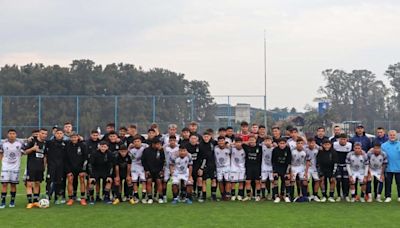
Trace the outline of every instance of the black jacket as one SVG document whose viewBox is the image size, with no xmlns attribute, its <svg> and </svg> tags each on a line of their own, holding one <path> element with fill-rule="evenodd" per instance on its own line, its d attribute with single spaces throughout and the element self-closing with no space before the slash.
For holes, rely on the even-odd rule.
<svg viewBox="0 0 400 228">
<path fill-rule="evenodd" d="M 165 155 L 163 150 L 157 150 L 153 148 L 150 146 L 143 151 L 143 154 L 141 158 L 142 164 L 146 172 L 157 173 L 161 172 L 163 170 L 165 162 Z"/>
</svg>

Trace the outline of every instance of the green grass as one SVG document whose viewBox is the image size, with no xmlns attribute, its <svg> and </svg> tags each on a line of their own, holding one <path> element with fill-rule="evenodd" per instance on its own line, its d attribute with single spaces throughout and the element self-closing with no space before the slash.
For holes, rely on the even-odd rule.
<svg viewBox="0 0 400 228">
<path fill-rule="evenodd" d="M 180 204 L 176 205 L 166 204 L 160 205 L 156 204 L 146 205 L 139 204 L 133 206 L 127 203 L 122 203 L 116 206 L 99 203 L 93 206 L 83 207 L 77 204 L 70 207 L 63 205 L 52 205 L 47 209 L 25 209 L 26 201 L 24 185 L 21 183 L 18 188 L 17 208 L 8 208 L 0 210 L 0 227 L 123 227 L 133 226 L 138 227 L 255 227 L 323 227 L 398 227 L 400 203 L 394 201 L 390 203 L 356 203 L 352 204 L 344 202 L 336 203 L 308 203 L 274 204 L 269 201 L 257 202 L 208 202 L 201 204 L 196 202 L 192 205 Z"/>
</svg>

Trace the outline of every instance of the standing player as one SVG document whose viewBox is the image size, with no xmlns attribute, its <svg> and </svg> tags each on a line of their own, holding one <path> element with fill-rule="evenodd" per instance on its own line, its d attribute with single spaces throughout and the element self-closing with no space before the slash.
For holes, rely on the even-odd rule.
<svg viewBox="0 0 400 228">
<path fill-rule="evenodd" d="M 131 169 L 131 174 L 133 185 L 134 191 L 133 198 L 136 204 L 137 203 L 139 202 L 139 193 L 138 195 L 139 183 L 143 184 L 142 185 L 142 193 L 141 197 L 142 199 L 142 203 L 146 203 L 147 201 L 146 181 L 145 174 L 141 159 L 143 154 L 143 151 L 149 146 L 146 144 L 142 143 L 142 139 L 139 135 L 135 135 L 133 139 L 133 143 L 129 147 L 129 153 L 131 157 L 132 162 Z"/>
<path fill-rule="evenodd" d="M 0 180 L 2 184 L 1 202 L 0 209 L 5 208 L 6 204 L 7 188 L 10 184 L 10 189 L 11 199 L 9 207 L 15 207 L 16 186 L 19 182 L 19 174 L 20 170 L 21 156 L 23 152 L 23 143 L 17 140 L 17 132 L 13 129 L 9 129 L 7 134 L 7 138 L 4 142 L 0 144 L 0 149 L 1 171 L 1 178 Z"/>
<path fill-rule="evenodd" d="M 147 187 L 148 198 L 147 203 L 152 205 L 153 201 L 153 196 L 152 192 L 153 186 L 154 181 L 156 185 L 159 197 L 158 202 L 163 203 L 162 181 L 165 162 L 165 155 L 162 149 L 161 141 L 155 138 L 152 142 L 150 147 L 146 148 L 143 152 L 141 159 L 142 164 L 145 172 L 145 176 L 147 180 L 146 189 Z"/>
<path fill-rule="evenodd" d="M 352 144 L 349 142 L 346 134 L 340 134 L 337 141 L 333 143 L 333 147 L 336 152 L 337 152 L 338 160 L 338 165 L 336 173 L 337 188 L 337 192 L 338 196 L 336 200 L 337 202 L 341 201 L 343 197 L 348 202 L 350 201 L 349 194 L 349 176 L 346 165 L 346 160 L 348 153 L 352 151 Z"/>
<path fill-rule="evenodd" d="M 360 201 L 365 203 L 365 196 L 366 188 L 365 184 L 367 183 L 368 177 L 368 171 L 369 167 L 368 162 L 368 157 L 366 153 L 362 149 L 362 144 L 357 142 L 354 145 L 354 151 L 349 153 L 348 154 L 346 159 L 348 174 L 349 172 L 350 187 L 351 193 L 352 199 L 351 197 L 351 202 L 355 202 L 356 193 L 355 189 L 357 183 L 360 183 L 361 191 L 361 196 Z"/>
<path fill-rule="evenodd" d="M 290 166 L 292 157 L 290 148 L 287 144 L 286 139 L 280 138 L 278 141 L 278 147 L 274 148 L 272 152 L 272 157 L 273 177 L 274 181 L 273 183 L 273 187 L 274 203 L 279 203 L 281 199 L 278 193 L 278 180 L 285 184 L 286 194 L 284 199 L 286 203 L 291 203 L 290 196 L 290 189 L 291 191 L 290 182 Z M 281 192 L 283 192 L 282 190 L 281 188 Z M 281 187 L 282 189 L 282 184 Z"/>
<path fill-rule="evenodd" d="M 163 196 L 164 196 L 163 200 L 166 204 L 167 202 L 167 192 L 168 182 L 170 178 L 170 161 L 174 159 L 178 154 L 179 148 L 177 144 L 177 139 L 175 135 L 169 135 L 168 140 L 168 144 L 164 145 L 165 161 L 164 171 L 163 186 Z"/>
<path fill-rule="evenodd" d="M 198 135 L 194 134 L 190 136 L 188 145 L 186 143 L 186 148 L 191 155 L 192 156 L 193 164 L 193 169 L 192 176 L 194 181 L 193 185 L 195 191 L 197 185 L 197 198 L 200 198 L 202 193 L 203 188 L 202 187 L 204 170 L 207 162 L 205 154 L 204 154 L 200 152 L 199 144 L 199 140 Z"/>
<path fill-rule="evenodd" d="M 75 133 L 70 136 L 70 141 L 65 148 L 66 152 L 66 156 L 65 161 L 66 171 L 68 182 L 68 193 L 69 199 L 67 203 L 68 207 L 69 206 L 73 205 L 74 201 L 73 197 L 73 193 L 74 185 L 73 187 L 74 178 L 79 178 L 81 199 L 80 200 L 80 204 L 85 207 L 87 204 L 85 196 L 86 190 L 86 183 L 85 183 L 88 160 L 88 154 L 86 146 L 83 142 L 79 141 L 79 136 Z"/>
<path fill-rule="evenodd" d="M 322 149 L 318 152 L 317 157 L 317 166 L 321 182 L 320 182 L 323 198 L 322 196 L 321 202 L 326 202 L 327 195 L 326 192 L 325 182 L 329 182 L 330 191 L 328 201 L 331 202 L 335 202 L 334 195 L 335 183 L 335 179 L 334 174 L 336 173 L 338 160 L 336 151 L 333 149 L 331 141 L 329 139 L 322 141 Z"/>
<path fill-rule="evenodd" d="M 307 139 L 308 142 L 306 147 L 305 148 L 306 154 L 307 152 L 308 162 L 308 173 L 307 175 L 308 179 L 312 178 L 312 188 L 313 194 L 314 195 L 310 196 L 310 200 L 315 200 L 313 201 L 319 202 L 320 200 L 317 195 L 318 195 L 319 186 L 318 183 L 320 181 L 317 168 L 316 166 L 317 160 L 318 151 L 319 151 L 314 138 L 312 137 L 311 137 Z"/>
<path fill-rule="evenodd" d="M 171 157 L 170 166 L 170 172 L 172 177 L 172 181 L 173 199 L 172 204 L 178 203 L 179 184 L 183 182 L 186 188 L 187 195 L 186 202 L 188 204 L 192 204 L 192 195 L 193 185 L 192 170 L 193 162 L 191 156 L 187 151 L 186 147 L 181 145 L 179 148 L 178 156 L 174 157 Z"/>
<path fill-rule="evenodd" d="M 302 138 L 298 138 L 296 142 L 297 143 L 295 149 L 291 151 L 292 158 L 291 161 L 291 200 L 295 199 L 294 198 L 294 189 L 297 182 L 297 187 L 301 186 L 301 194 L 303 197 L 307 197 L 307 184 L 308 169 L 306 170 L 307 161 L 309 161 L 307 154 L 304 150 L 304 142 Z M 300 193 L 299 188 L 296 192 Z M 296 198 L 294 201 L 298 200 Z"/>
<path fill-rule="evenodd" d="M 28 203 L 27 208 L 30 209 L 34 207 L 39 207 L 39 204 L 40 184 L 43 180 L 43 178 L 45 167 L 46 139 L 48 135 L 47 129 L 41 128 L 37 138 L 33 138 L 31 142 L 27 146 L 25 152 L 28 156 L 27 163 L 27 173 L 26 177 L 27 183 L 26 187 Z M 31 197 L 33 192 L 33 198 Z"/>
<path fill-rule="evenodd" d="M 213 201 L 217 201 L 216 193 L 217 191 L 217 185 L 216 162 L 214 154 L 214 149 L 216 142 L 212 139 L 212 135 L 209 131 L 205 131 L 203 134 L 201 142 L 199 144 L 199 153 L 203 155 L 206 159 L 206 165 L 202 180 L 203 181 L 202 190 L 202 194 L 201 198 L 198 199 L 199 202 L 203 202 L 206 200 L 207 196 L 206 197 L 207 191 L 206 192 L 207 187 L 207 179 L 210 179 L 211 183 L 211 198 Z"/>
<path fill-rule="evenodd" d="M 272 200 L 271 183 L 273 182 L 273 178 L 272 157 L 272 152 L 274 148 L 273 146 L 273 142 L 271 137 L 267 136 L 266 138 L 265 136 L 264 142 L 262 146 L 262 154 L 261 175 L 261 193 L 263 198 L 265 198 L 266 190 L 267 188 L 267 196 L 268 200 Z"/>
<path fill-rule="evenodd" d="M 107 204 L 111 204 L 110 193 L 111 188 L 112 184 L 113 160 L 113 155 L 108 149 L 108 143 L 105 141 L 101 141 L 99 144 L 99 148 L 91 157 L 89 165 L 89 172 L 90 176 L 89 181 L 89 186 L 90 204 L 94 204 L 94 189 L 97 183 L 103 182 L 104 190 L 103 188 L 104 202 Z"/>
<path fill-rule="evenodd" d="M 251 190 L 252 192 L 251 182 L 254 181 L 256 186 L 256 192 L 253 192 L 256 201 L 260 201 L 260 188 L 261 172 L 262 152 L 262 148 L 256 144 L 256 137 L 251 134 L 248 138 L 248 145 L 243 144 L 243 148 L 245 152 L 246 156 L 246 160 L 245 164 L 246 170 L 246 197 L 242 201 L 247 201 L 251 199 Z M 244 142 L 243 136 L 242 139 Z"/>
<path fill-rule="evenodd" d="M 372 193 L 371 195 L 372 188 L 371 183 L 373 180 L 374 186 L 374 191 L 375 197 L 377 202 L 382 202 L 381 195 L 383 189 L 384 181 L 385 176 L 384 176 L 387 163 L 387 158 L 386 153 L 381 150 L 381 145 L 379 142 L 375 142 L 373 149 L 371 150 L 367 153 L 369 161 L 369 179 L 367 185 L 368 202 L 372 202 Z"/>
<path fill-rule="evenodd" d="M 246 160 L 246 154 L 243 148 L 242 139 L 240 138 L 236 138 L 231 153 L 231 162 L 230 173 L 231 189 L 232 201 L 236 200 L 236 198 L 240 201 L 242 201 L 244 196 L 244 186 L 243 182 L 245 181 L 245 176 L 246 170 L 245 166 Z M 235 197 L 236 195 L 235 190 L 235 186 L 238 182 L 239 184 L 238 189 L 238 193 L 237 197 Z"/>
<path fill-rule="evenodd" d="M 115 160 L 114 169 L 113 174 L 114 172 L 114 192 L 116 195 L 116 197 L 113 202 L 113 206 L 119 204 L 122 200 L 121 194 L 122 188 L 121 188 L 123 181 L 127 187 L 127 192 L 124 193 L 128 197 L 129 201 L 132 205 L 136 203 L 135 202 L 131 196 L 133 191 L 133 188 L 131 174 L 131 166 L 132 162 L 131 158 L 128 154 L 128 148 L 124 145 L 119 146 L 119 151 L 118 155 Z"/>
<path fill-rule="evenodd" d="M 214 153 L 216 162 L 217 180 L 218 181 L 222 199 L 226 201 L 230 199 L 231 197 L 231 184 L 229 179 L 230 169 L 231 160 L 230 155 L 231 151 L 225 140 L 225 136 L 219 136 L 217 140 L 218 140 L 218 146 L 214 148 Z"/>
</svg>

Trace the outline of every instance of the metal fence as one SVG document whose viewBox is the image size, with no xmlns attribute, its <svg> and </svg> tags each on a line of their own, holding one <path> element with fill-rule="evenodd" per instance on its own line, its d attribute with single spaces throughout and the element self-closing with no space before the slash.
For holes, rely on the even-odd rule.
<svg viewBox="0 0 400 228">
<path fill-rule="evenodd" d="M 103 131 L 105 124 L 112 122 L 118 127 L 136 123 L 140 132 L 145 132 L 152 123 L 158 123 L 161 130 L 165 131 L 169 123 L 175 123 L 182 127 L 193 121 L 197 121 L 201 130 L 211 128 L 215 130 L 223 126 L 234 126 L 237 130 L 239 121 L 245 120 L 261 124 L 265 122 L 265 113 L 264 109 L 265 96 L 213 96 L 213 105 L 205 107 L 197 103 L 198 98 L 193 96 L 0 96 L 0 136 L 4 137 L 6 131 L 10 128 L 15 128 L 21 137 L 29 136 L 32 130 L 43 127 L 49 129 L 56 125 L 62 126 L 64 122 L 71 122 L 74 126 L 74 130 L 82 135 L 87 136 L 91 130 L 100 127 Z"/>
</svg>

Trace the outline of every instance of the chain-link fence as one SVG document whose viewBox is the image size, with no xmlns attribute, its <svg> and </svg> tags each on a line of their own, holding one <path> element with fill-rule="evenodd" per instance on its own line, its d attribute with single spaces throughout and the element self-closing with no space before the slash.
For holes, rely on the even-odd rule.
<svg viewBox="0 0 400 228">
<path fill-rule="evenodd" d="M 133 124 L 137 125 L 139 132 L 145 132 L 152 123 L 157 123 L 162 131 L 166 131 L 168 125 L 173 122 L 182 128 L 192 121 L 198 122 L 201 131 L 210 128 L 216 130 L 220 127 L 232 126 L 237 130 L 241 121 L 247 121 L 251 123 L 264 124 L 266 116 L 264 109 L 265 96 L 214 96 L 212 103 L 201 103 L 202 99 L 192 96 L 0 96 L 0 135 L 4 138 L 6 130 L 13 128 L 17 130 L 20 137 L 29 136 L 33 130 L 44 127 L 50 129 L 56 125 L 61 127 L 66 122 L 72 122 L 75 131 L 84 136 L 88 136 L 90 131 L 99 127 L 103 130 L 107 123 L 116 123 L 116 128 Z"/>
</svg>

